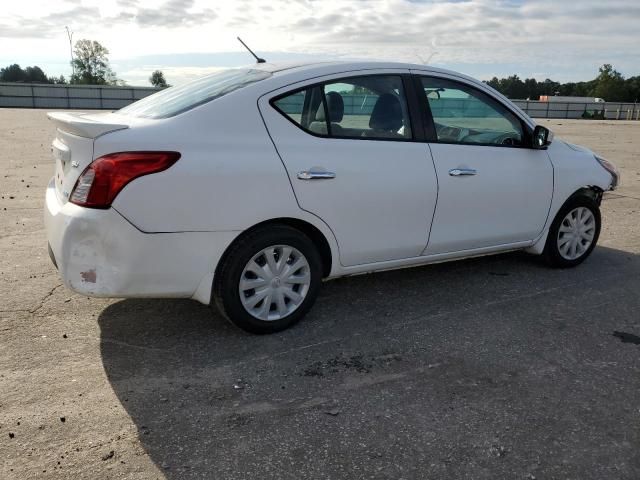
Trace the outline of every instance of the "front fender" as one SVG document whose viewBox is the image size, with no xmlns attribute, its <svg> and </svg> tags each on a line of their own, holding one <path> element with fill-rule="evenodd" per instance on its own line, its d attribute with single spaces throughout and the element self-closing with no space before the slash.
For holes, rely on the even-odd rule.
<svg viewBox="0 0 640 480">
<path fill-rule="evenodd" d="M 538 239 L 525 251 L 535 254 L 541 254 L 544 249 L 549 229 L 558 212 L 570 197 L 584 190 L 594 196 L 599 205 L 603 191 L 610 189 L 611 181 L 611 176 L 599 163 L 592 152 L 585 148 L 569 144 L 561 140 L 557 139 L 549 146 L 548 151 L 554 170 L 554 191 L 548 217 L 542 233 Z"/>
</svg>

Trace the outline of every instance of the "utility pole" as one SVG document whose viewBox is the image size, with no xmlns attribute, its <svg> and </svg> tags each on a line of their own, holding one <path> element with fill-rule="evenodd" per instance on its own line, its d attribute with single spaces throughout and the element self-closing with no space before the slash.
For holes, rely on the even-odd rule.
<svg viewBox="0 0 640 480">
<path fill-rule="evenodd" d="M 70 30 L 68 26 L 65 26 L 67 33 L 69 41 L 70 52 L 72 71 L 72 76 L 76 75 L 75 74 L 75 67 L 73 61 L 73 52 L 72 43 L 73 31 Z"/>
</svg>

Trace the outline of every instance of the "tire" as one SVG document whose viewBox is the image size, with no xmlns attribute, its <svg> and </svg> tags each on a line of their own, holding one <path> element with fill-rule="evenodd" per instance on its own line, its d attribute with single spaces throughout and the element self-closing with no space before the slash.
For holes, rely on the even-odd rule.
<svg viewBox="0 0 640 480">
<path fill-rule="evenodd" d="M 590 255 L 597 243 L 601 228 L 601 215 L 597 202 L 589 196 L 583 194 L 579 194 L 570 198 L 559 211 L 550 227 L 543 255 L 547 263 L 554 268 L 568 268 L 577 266 L 581 263 Z M 576 223 L 578 230 L 574 230 Z M 587 237 L 591 238 L 589 244 Z M 576 245 L 573 251 L 572 245 Z M 582 224 L 584 219 L 586 223 Z"/>
<path fill-rule="evenodd" d="M 255 229 L 239 238 L 225 255 L 217 269 L 214 281 L 212 296 L 220 312 L 236 326 L 248 332 L 258 334 L 267 334 L 281 331 L 295 324 L 305 315 L 315 302 L 322 279 L 322 264 L 320 254 L 311 239 L 297 229 L 284 225 L 270 225 Z"/>
</svg>

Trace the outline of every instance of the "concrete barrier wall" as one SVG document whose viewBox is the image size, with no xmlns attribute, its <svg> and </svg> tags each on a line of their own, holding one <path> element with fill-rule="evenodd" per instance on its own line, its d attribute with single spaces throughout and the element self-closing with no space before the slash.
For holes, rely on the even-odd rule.
<svg viewBox="0 0 640 480">
<path fill-rule="evenodd" d="M 113 110 L 118 109 L 158 91 L 158 89 L 150 87 L 125 87 L 82 85 L 64 85 L 0 83 L 0 108 L 97 109 Z M 532 118 L 581 119 L 586 110 L 590 115 L 595 112 L 602 113 L 606 119 L 633 120 L 640 120 L 640 104 L 615 102 L 594 103 L 546 102 L 527 100 L 512 100 Z M 435 113 L 442 115 L 451 110 L 463 111 L 465 117 L 482 116 L 494 116 L 492 111 L 473 99 L 441 99 L 431 105 Z M 345 114 L 358 115 L 370 115 L 377 97 L 369 95 L 343 95 L 345 106 Z M 302 108 L 303 95 L 294 95 L 279 105 L 286 113 L 294 113 Z"/>
<path fill-rule="evenodd" d="M 603 114 L 605 119 L 620 120 L 640 120 L 640 104 L 620 102 L 588 103 L 556 102 L 546 102 L 526 100 L 511 100 L 533 118 L 543 118 L 576 119 L 582 118 L 585 112 L 592 115 L 595 112 Z"/>
<path fill-rule="evenodd" d="M 0 108 L 23 108 L 74 109 L 98 109 L 113 110 L 118 109 L 158 91 L 158 89 L 150 87 L 126 87 L 83 85 L 61 85 L 14 83 L 0 83 Z"/>
</svg>

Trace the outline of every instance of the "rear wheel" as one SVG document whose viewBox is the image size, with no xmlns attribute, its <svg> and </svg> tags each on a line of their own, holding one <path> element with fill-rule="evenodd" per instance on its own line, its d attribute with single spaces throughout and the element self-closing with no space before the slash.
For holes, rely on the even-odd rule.
<svg viewBox="0 0 640 480">
<path fill-rule="evenodd" d="M 296 229 L 281 224 L 257 229 L 240 238 L 232 247 L 218 268 L 214 282 L 213 297 L 219 309 L 232 323 L 249 332 L 262 334 L 280 331 L 292 325 L 301 319 L 311 307 L 315 301 L 321 281 L 322 271 L 321 258 L 313 242 L 305 235 Z"/>
<path fill-rule="evenodd" d="M 577 195 L 567 201 L 565 205 L 559 211 L 550 228 L 545 248 L 544 255 L 548 263 L 552 266 L 562 268 L 573 267 L 583 262 L 591 253 L 597 242 L 601 227 L 601 217 L 598 205 L 594 199 L 585 195 Z"/>
</svg>

